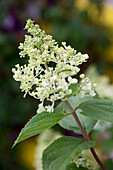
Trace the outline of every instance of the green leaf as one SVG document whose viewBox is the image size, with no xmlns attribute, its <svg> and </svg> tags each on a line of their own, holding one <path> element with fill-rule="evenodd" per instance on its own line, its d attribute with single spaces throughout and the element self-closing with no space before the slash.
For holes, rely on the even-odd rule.
<svg viewBox="0 0 113 170">
<path fill-rule="evenodd" d="M 92 141 L 84 141 L 84 140 L 73 137 L 61 137 L 53 142 L 49 147 L 44 150 L 43 155 L 42 161 L 43 163 L 43 170 L 66 170 L 67 167 L 71 161 L 73 161 L 77 154 L 78 154 L 85 149 L 88 149 L 95 146 L 96 144 L 96 142 Z"/>
<path fill-rule="evenodd" d="M 100 143 L 100 147 L 104 153 L 108 154 L 112 153 L 110 152 L 113 151 L 113 138 L 109 138 L 111 139 L 106 139 L 104 140 Z"/>
<path fill-rule="evenodd" d="M 62 70 L 58 72 L 58 74 L 62 72 L 68 72 L 73 70 L 70 69 L 64 69 L 66 70 Z"/>
<path fill-rule="evenodd" d="M 61 119 L 65 117 L 65 116 L 64 112 L 62 112 L 58 109 L 54 109 L 54 112 L 50 113 L 46 112 L 46 111 L 36 115 L 32 117 L 32 118 L 25 126 L 21 131 L 18 137 L 13 146 L 13 147 L 18 143 L 28 138 L 38 134 L 47 129 L 53 126 L 58 123 Z"/>
<path fill-rule="evenodd" d="M 65 129 L 69 130 L 73 130 L 77 133 L 81 134 L 81 132 L 74 118 L 73 119 L 73 115 L 68 115 L 59 122 L 59 125 Z M 88 117 L 84 116 L 80 114 L 81 110 L 82 109 L 77 109 L 76 112 L 81 123 L 83 127 L 87 134 L 92 130 L 95 125 L 97 121 Z M 88 96 L 83 98 L 84 99 L 80 99 L 80 100 L 79 99 L 78 95 L 75 97 L 73 97 L 73 96 L 68 99 L 69 102 L 74 109 L 75 107 L 75 106 L 77 103 L 79 104 L 84 101 L 91 99 L 93 97 Z M 62 110 L 66 110 L 64 111 L 69 112 L 69 110 L 66 105 L 65 102 L 61 102 L 58 106 L 59 109 Z M 79 101 L 79 103 L 78 101 L 79 100 Z"/>
<path fill-rule="evenodd" d="M 69 89 L 73 90 L 72 91 L 72 93 L 66 96 L 68 98 L 72 96 L 76 96 L 79 90 L 79 88 L 78 83 L 74 84 L 70 84 Z"/>
<path fill-rule="evenodd" d="M 97 120 L 101 120 L 111 122 L 113 122 L 113 102 L 112 100 L 104 99 L 93 99 L 86 101 L 80 104 L 79 107 L 81 109 L 82 109 L 81 115 L 82 114 L 85 116 L 87 116 L 93 119 Z"/>
<path fill-rule="evenodd" d="M 89 169 L 79 166 L 81 167 L 77 167 L 76 164 L 72 163 L 68 165 L 66 169 L 67 170 L 87 170 Z"/>
</svg>

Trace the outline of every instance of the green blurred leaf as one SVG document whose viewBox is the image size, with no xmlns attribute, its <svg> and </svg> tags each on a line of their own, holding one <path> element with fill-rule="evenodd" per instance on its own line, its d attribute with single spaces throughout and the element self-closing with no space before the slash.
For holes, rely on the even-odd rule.
<svg viewBox="0 0 113 170">
<path fill-rule="evenodd" d="M 43 170 L 66 170 L 66 169 L 69 164 L 75 157 L 78 154 L 85 149 L 88 149 L 95 146 L 96 144 L 96 142 L 92 141 L 87 141 L 87 142 L 81 139 L 80 139 L 73 137 L 61 137 L 53 142 L 49 147 L 44 150 L 43 155 L 43 160 L 42 158 L 43 166 Z"/>
<path fill-rule="evenodd" d="M 111 122 L 113 122 L 113 102 L 112 100 L 104 99 L 93 99 L 86 101 L 82 103 L 77 107 L 81 109 L 82 109 L 81 115 L 82 113 L 85 116 L 87 116 L 93 119 L 97 120 L 101 120 Z"/>
<path fill-rule="evenodd" d="M 65 118 L 65 114 L 59 110 L 58 109 L 54 109 L 54 112 L 50 113 L 46 112 L 46 111 L 36 115 L 32 117 L 32 118 L 25 126 L 21 131 L 18 137 L 13 146 L 13 147 L 18 143 L 28 138 L 38 134 L 47 129 L 53 126 L 59 122 L 64 116 Z"/>
<path fill-rule="evenodd" d="M 112 150 L 113 152 L 113 138 L 109 138 L 111 139 L 106 139 L 101 142 L 100 146 L 103 152 L 107 154 L 111 153 Z"/>
<path fill-rule="evenodd" d="M 97 121 L 88 117 L 82 115 L 79 113 L 83 110 L 80 109 L 78 109 L 77 108 L 76 113 L 83 127 L 87 134 L 92 130 L 95 125 Z M 65 129 L 72 130 L 76 131 L 75 132 L 80 134 L 81 132 L 74 118 L 73 119 L 73 115 L 68 115 L 59 122 L 59 125 Z M 76 106 L 78 99 L 79 101 L 78 104 L 79 104 L 84 101 L 86 101 L 90 99 L 91 99 L 93 98 L 89 96 L 85 97 L 84 98 L 79 100 L 79 98 L 78 95 L 75 97 L 70 97 L 68 100 L 72 107 L 75 108 L 75 104 Z M 69 112 L 69 110 L 66 105 L 65 102 L 61 102 L 58 106 L 59 109 L 63 110 L 63 109 L 67 112 Z"/>
<path fill-rule="evenodd" d="M 104 164 L 107 169 L 108 170 L 112 170 L 113 168 L 113 163 L 112 159 L 108 159 Z M 102 170 L 100 167 L 98 170 Z"/>
<path fill-rule="evenodd" d="M 59 20 L 61 18 L 62 14 L 62 8 L 59 6 L 48 6 L 48 7 L 44 12 L 44 18 L 51 20 Z"/>
</svg>

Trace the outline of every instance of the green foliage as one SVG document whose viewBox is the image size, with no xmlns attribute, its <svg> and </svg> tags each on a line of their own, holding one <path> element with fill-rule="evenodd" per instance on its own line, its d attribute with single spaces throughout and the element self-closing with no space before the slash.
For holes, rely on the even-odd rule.
<svg viewBox="0 0 113 170">
<path fill-rule="evenodd" d="M 111 122 L 113 122 L 113 102 L 112 100 L 104 99 L 93 99 L 86 101 L 82 103 L 77 107 L 81 109 L 82 109 L 81 115 L 82 113 L 85 116 L 87 116 L 93 119 L 97 120 L 101 120 Z"/>
<path fill-rule="evenodd" d="M 113 163 L 112 159 L 108 159 L 105 163 L 105 165 L 107 169 L 108 170 L 109 170 L 113 169 Z M 99 170 L 100 170 L 100 169 L 99 168 Z"/>
<path fill-rule="evenodd" d="M 69 95 L 67 95 L 67 99 L 68 98 L 71 96 L 76 96 L 79 91 L 79 87 L 77 82 L 76 84 L 71 84 L 69 87 L 69 89 L 73 90 L 71 91 L 73 92 Z"/>
<path fill-rule="evenodd" d="M 73 163 L 72 163 L 68 165 L 66 169 L 67 170 L 89 170 L 87 168 L 81 167 L 75 167 L 77 166 Z"/>
<path fill-rule="evenodd" d="M 111 139 L 106 139 L 101 142 L 100 147 L 103 151 L 104 153 L 109 154 L 110 154 L 113 149 L 113 138 L 109 138 Z"/>
<path fill-rule="evenodd" d="M 75 121 L 74 117 L 72 115 L 68 115 L 59 122 L 60 126 L 62 126 L 64 129 L 73 130 L 77 133 L 81 133 L 81 132 L 76 122 Z M 80 114 L 81 110 L 82 109 L 77 109 L 76 112 L 79 119 L 83 127 L 86 132 L 87 133 L 88 133 L 92 130 L 95 125 L 97 121 L 91 118 L 84 116 Z M 78 100 L 80 101 L 77 103 L 79 104 L 84 101 L 86 101 L 90 99 L 92 99 L 92 97 L 88 96 L 89 97 L 84 97 L 84 98 L 79 100 L 79 98 L 78 95 L 75 97 L 70 97 L 68 100 L 72 107 L 75 108 L 76 105 Z M 58 108 L 63 109 L 67 112 L 69 112 L 69 110 L 65 104 L 65 102 L 61 102 L 58 106 Z"/>
<path fill-rule="evenodd" d="M 55 109 L 54 112 L 50 113 L 46 112 L 41 112 L 43 113 L 38 114 L 33 117 L 32 118 L 25 126 L 21 131 L 18 137 L 13 146 L 13 147 L 18 143 L 28 138 L 38 134 L 47 129 L 53 126 L 59 122 L 64 116 L 65 118 L 65 114 L 59 110 L 57 109 Z"/>
<path fill-rule="evenodd" d="M 76 2 L 71 0 L 67 1 L 52 0 L 50 1 L 45 0 L 45 4 L 43 5 L 44 1 L 40 1 L 40 5 L 34 1 L 21 1 L 17 0 L 15 4 L 13 0 L 0 0 L 0 20 L 1 18 L 0 27 L 0 50 L 1 48 L 0 56 L 1 54 L 0 61 L 1 65 L 0 69 L 1 79 L 0 78 L 1 85 L 1 89 L 0 93 L 1 97 L 0 106 L 1 111 L 0 114 L 0 131 L 1 129 L 0 142 L 1 142 L 0 149 L 1 154 L 0 159 L 0 169 L 8 169 L 10 165 L 12 170 L 14 169 L 19 170 L 24 168 L 17 155 L 16 148 L 11 152 L 3 152 L 11 147 L 14 137 L 18 132 L 26 120 L 28 120 L 33 114 L 37 108 L 38 101 L 27 96 L 26 100 L 21 97 L 23 96 L 18 89 L 18 86 L 16 82 L 12 80 L 12 76 L 11 69 L 13 65 L 19 61 L 18 56 L 18 51 L 17 47 L 19 42 L 22 42 L 24 38 L 24 34 L 22 28 L 25 23 L 25 19 L 30 17 L 32 15 L 33 18 L 41 18 L 38 22 L 39 24 L 41 20 L 41 26 L 46 27 L 48 34 L 50 31 L 54 38 L 56 38 L 58 42 L 65 41 L 70 44 L 78 50 L 83 52 L 86 51 L 91 54 L 91 58 L 88 62 L 95 62 L 98 64 L 100 72 L 105 72 L 107 71 L 102 69 L 106 69 L 113 68 L 112 63 L 110 62 L 105 63 L 108 58 L 109 54 L 107 56 L 105 52 L 109 47 L 110 43 L 112 43 L 112 29 L 105 24 L 101 23 L 99 19 L 103 14 L 103 6 L 101 2 L 101 5 L 95 0 L 95 5 L 96 15 L 90 10 L 92 6 L 82 10 L 77 7 Z M 37 12 L 31 14 L 26 7 L 32 7 L 32 9 L 37 8 Z M 83 71 L 87 69 L 87 64 L 83 67 Z M 111 164 L 109 170 L 113 169 Z M 106 55 L 106 59 L 104 58 Z"/>
<path fill-rule="evenodd" d="M 85 149 L 88 149 L 95 146 L 97 144 L 93 141 L 85 141 L 81 139 L 77 139 L 74 137 L 63 137 L 56 140 L 47 148 L 45 150 L 43 153 L 43 160 L 42 158 L 43 166 L 43 170 L 66 170 L 66 168 L 75 157 L 78 154 Z"/>
</svg>

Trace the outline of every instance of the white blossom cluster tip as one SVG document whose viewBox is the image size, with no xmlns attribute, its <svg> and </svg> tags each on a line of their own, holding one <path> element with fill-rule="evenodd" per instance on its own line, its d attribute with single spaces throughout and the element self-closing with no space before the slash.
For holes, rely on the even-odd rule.
<svg viewBox="0 0 113 170">
<path fill-rule="evenodd" d="M 88 55 L 86 54 L 77 53 L 71 46 L 67 46 L 65 42 L 62 42 L 62 46 L 59 47 L 56 41 L 50 35 L 46 35 L 44 30 L 43 32 L 39 27 L 39 25 L 33 23 L 35 22 L 30 19 L 29 19 L 26 24 L 25 29 L 27 29 L 27 35 L 25 35 L 25 39 L 24 43 L 20 43 L 19 49 L 22 51 L 19 54 L 21 58 L 24 57 L 28 57 L 28 63 L 21 66 L 18 63 L 12 70 L 14 74 L 13 77 L 16 81 L 20 81 L 21 83 L 20 88 L 24 93 L 25 91 L 24 97 L 28 94 L 33 97 L 40 100 L 41 103 L 39 104 L 38 108 L 37 113 L 39 113 L 46 110 L 46 111 L 51 112 L 53 111 L 54 104 L 56 100 L 61 99 L 61 100 L 65 100 L 66 95 L 71 94 L 73 90 L 69 89 L 70 84 L 75 84 L 79 81 L 75 78 L 71 77 L 74 76 L 81 70 L 78 66 L 84 62 L 88 59 Z M 45 100 L 46 100 L 50 101 L 51 105 L 44 106 L 44 104 Z M 91 94 L 92 96 L 92 92 L 90 92 Z"/>
<path fill-rule="evenodd" d="M 95 168 L 94 166 L 93 168 L 92 160 L 88 159 L 87 158 L 83 153 L 83 152 L 79 154 L 78 154 L 73 161 L 73 163 L 78 167 L 76 168 L 82 167 L 86 168 L 90 170 L 96 169 Z M 87 150 L 84 151 L 87 152 Z"/>
<path fill-rule="evenodd" d="M 79 97 L 82 98 L 86 95 L 95 96 L 96 95 L 95 90 L 94 88 L 98 85 L 95 83 L 93 85 L 87 76 L 86 78 L 84 74 L 81 74 L 80 77 L 82 79 L 80 83 L 80 90 Z"/>
</svg>

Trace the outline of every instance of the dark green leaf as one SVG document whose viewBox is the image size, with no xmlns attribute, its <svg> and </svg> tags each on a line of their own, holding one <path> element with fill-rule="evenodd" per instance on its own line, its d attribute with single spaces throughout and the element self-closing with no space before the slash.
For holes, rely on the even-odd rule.
<svg viewBox="0 0 113 170">
<path fill-rule="evenodd" d="M 74 120 L 73 115 L 68 115 L 59 122 L 60 126 L 62 126 L 64 129 L 73 130 L 77 133 L 81 133 L 81 132 L 76 122 L 75 123 L 75 118 Z M 87 133 L 88 133 L 92 130 L 95 125 L 97 121 L 88 117 L 84 116 L 80 114 L 81 110 L 82 109 L 77 109 L 76 112 L 81 123 L 83 127 L 86 132 Z M 77 103 L 78 102 L 78 104 L 82 102 L 90 99 L 91 98 L 90 96 L 82 98 L 84 99 L 82 99 L 80 101 L 77 95 L 76 97 L 70 97 L 68 100 L 72 107 L 75 108 L 75 106 Z M 65 102 L 61 102 L 58 106 L 58 108 L 62 109 L 60 110 L 66 110 L 64 111 L 69 112 L 69 110 L 66 105 Z M 77 101 L 79 100 L 79 102 Z"/>
<path fill-rule="evenodd" d="M 13 147 L 18 143 L 28 138 L 38 134 L 47 129 L 53 126 L 58 123 L 61 119 L 65 117 L 65 114 L 59 110 L 58 109 L 54 109 L 54 112 L 50 113 L 46 112 L 43 112 L 32 117 L 32 118 L 25 126 L 21 131 L 18 137 L 13 146 Z"/>
<path fill-rule="evenodd" d="M 82 114 L 85 116 L 87 116 L 93 119 L 97 120 L 101 120 L 111 122 L 113 122 L 113 102 L 112 100 L 104 99 L 93 99 L 86 101 L 80 104 L 79 107 L 81 109 L 82 109 L 81 115 Z"/>
<path fill-rule="evenodd" d="M 49 147 L 44 150 L 43 155 L 43 160 L 42 158 L 43 166 L 43 170 L 66 170 L 67 167 L 71 161 L 73 161 L 76 156 L 77 155 L 82 151 L 85 149 L 88 149 L 95 146 L 96 144 L 96 142 L 92 141 L 84 141 L 84 140 L 73 137 L 63 137 L 54 141 Z"/>
</svg>

